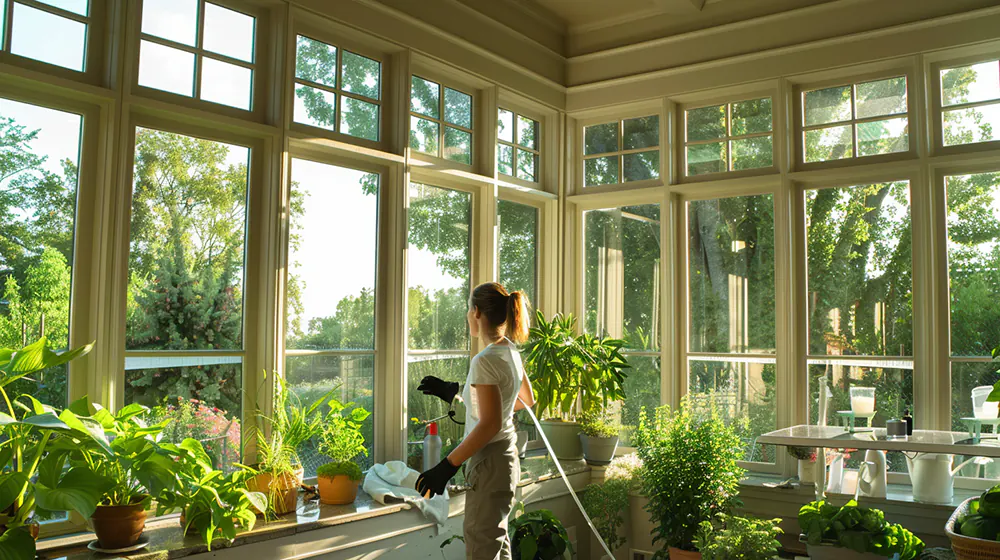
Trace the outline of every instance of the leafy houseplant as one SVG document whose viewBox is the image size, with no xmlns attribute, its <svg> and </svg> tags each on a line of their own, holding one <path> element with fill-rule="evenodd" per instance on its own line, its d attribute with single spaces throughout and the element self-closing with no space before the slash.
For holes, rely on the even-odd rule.
<svg viewBox="0 0 1000 560">
<path fill-rule="evenodd" d="M 703 560 L 770 560 L 777 557 L 780 544 L 776 537 L 783 532 L 779 527 L 780 519 L 763 520 L 751 517 L 727 516 L 723 514 L 718 517 L 718 527 L 710 521 L 701 522 L 695 541 L 696 547 L 701 554 Z"/>
<path fill-rule="evenodd" d="M 603 483 L 592 483 L 587 486 L 582 497 L 582 503 L 587 513 L 591 518 L 601 536 L 612 552 L 624 545 L 627 539 L 620 535 L 620 531 L 625 524 L 625 514 L 629 505 L 630 480 L 621 478 L 606 478 Z"/>
<path fill-rule="evenodd" d="M 913 560 L 919 557 L 924 547 L 924 543 L 912 533 L 898 524 L 889 524 L 885 519 L 883 512 L 877 509 L 861 507 L 853 499 L 841 508 L 822 500 L 806 504 L 799 510 L 798 519 L 802 535 L 810 549 L 809 556 L 814 557 L 816 547 L 823 545 L 839 547 L 859 553 L 872 553 L 890 558 L 899 553 L 899 560 Z"/>
<path fill-rule="evenodd" d="M 609 411 L 601 407 L 596 407 L 582 411 L 580 417 L 581 441 L 585 459 L 589 465 L 608 465 L 613 458 L 618 446 L 620 425 L 617 418 Z"/>
<path fill-rule="evenodd" d="M 573 553 L 573 548 L 565 529 L 560 521 L 555 517 L 551 511 L 542 509 L 524 513 L 524 504 L 519 502 L 513 513 L 520 514 L 509 523 L 508 532 L 511 543 L 513 560 L 552 560 L 558 558 L 570 558 Z"/>
<path fill-rule="evenodd" d="M 699 418 L 692 414 L 686 397 L 677 411 L 666 406 L 658 407 L 652 421 L 648 421 L 643 410 L 636 436 L 639 456 L 643 463 L 643 490 L 649 501 L 647 507 L 655 527 L 653 542 L 671 547 L 670 556 L 694 549 L 694 538 L 702 521 L 710 521 L 720 514 L 728 514 L 739 502 L 737 498 L 739 483 L 745 472 L 736 462 L 742 457 L 742 444 L 737 427 L 725 424 L 713 401 L 705 417 Z"/>
<path fill-rule="evenodd" d="M 578 434 L 578 424 L 563 422 L 575 418 L 577 409 L 607 408 L 608 403 L 625 398 L 623 386 L 626 376 L 624 370 L 630 367 L 621 352 L 625 341 L 609 338 L 600 338 L 587 334 L 576 335 L 576 322 L 572 315 L 556 315 L 548 322 L 541 312 L 537 312 L 535 326 L 530 329 L 529 338 L 524 350 L 526 369 L 532 382 L 536 397 L 538 415 L 544 418 L 542 426 L 559 459 L 570 460 L 582 458 L 583 454 Z"/>
<path fill-rule="evenodd" d="M 326 418 L 318 447 L 320 452 L 332 460 L 317 470 L 321 502 L 328 504 L 351 504 L 356 498 L 358 485 L 362 477 L 361 469 L 354 461 L 360 454 L 369 455 L 361 429 L 364 421 L 370 416 L 370 412 L 360 407 L 354 407 L 347 414 L 343 411 L 354 406 L 354 403 L 343 404 L 332 398 L 328 403 L 330 411 Z"/>
</svg>

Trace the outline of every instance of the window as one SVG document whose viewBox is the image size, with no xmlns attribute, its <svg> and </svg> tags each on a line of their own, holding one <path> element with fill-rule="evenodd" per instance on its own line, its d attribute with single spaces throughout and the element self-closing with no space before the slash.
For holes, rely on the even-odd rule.
<svg viewBox="0 0 1000 560">
<path fill-rule="evenodd" d="M 286 378 L 289 388 L 303 406 L 307 406 L 335 388 L 337 398 L 344 403 L 352 402 L 374 413 L 375 343 L 375 299 L 378 229 L 379 175 L 300 159 L 293 159 L 288 269 L 286 296 Z M 314 476 L 317 468 L 329 460 L 319 455 L 312 442 L 300 452 L 306 476 Z M 374 416 L 370 416 L 364 427 L 365 442 L 369 449 L 366 466 L 372 462 Z M 335 253 L 331 253 L 330 240 L 347 240 L 351 243 L 338 243 Z M 348 268 L 340 265 L 346 262 L 352 263 Z"/>
<path fill-rule="evenodd" d="M 80 72 L 85 71 L 85 60 L 90 19 L 90 4 L 88 0 L 43 0 L 20 2 L 13 0 L 0 0 L 0 47 L 14 54 Z"/>
<path fill-rule="evenodd" d="M 46 336 L 55 348 L 69 346 L 70 299 L 82 116 L 0 98 L 0 169 L 0 348 L 19 348 Z M 18 380 L 8 390 L 13 396 L 24 393 L 30 394 L 47 404 L 60 407 L 66 406 L 67 398 L 67 368 L 62 367 L 40 373 L 36 381 Z"/>
<path fill-rule="evenodd" d="M 940 70 L 943 140 L 945 146 L 1000 140 L 1000 61 L 994 60 L 971 65 Z"/>
<path fill-rule="evenodd" d="M 245 110 L 251 110 L 255 60 L 255 17 L 202 0 L 143 0 L 138 85 Z"/>
<path fill-rule="evenodd" d="M 472 165 L 473 99 L 471 95 L 414 75 L 411 79 L 410 133 L 409 148 L 422 153 L 468 165 Z"/>
<path fill-rule="evenodd" d="M 774 446 L 757 445 L 755 438 L 776 428 L 775 285 L 774 209 L 772 194 L 689 202 L 688 207 L 688 253 L 689 351 L 688 358 L 689 392 L 692 404 L 697 408 L 706 407 L 712 402 L 727 419 L 745 419 L 747 423 L 739 427 L 744 444 L 744 460 L 771 463 L 775 462 Z"/>
<path fill-rule="evenodd" d="M 533 182 L 539 182 L 538 170 L 540 157 L 539 148 L 539 123 L 534 120 L 501 108 L 498 113 L 497 143 L 497 168 L 499 173 L 526 181 Z"/>
<path fill-rule="evenodd" d="M 584 289 L 585 295 L 584 330 L 598 336 L 609 336 L 626 340 L 627 358 L 632 366 L 626 373 L 625 391 L 628 397 L 623 404 L 622 418 L 625 423 L 633 425 L 638 421 L 640 407 L 654 408 L 660 404 L 660 277 L 661 237 L 660 208 L 657 203 L 611 209 L 587 211 L 584 215 Z"/>
<path fill-rule="evenodd" d="M 380 137 L 381 93 L 381 62 L 304 36 L 298 35 L 297 40 L 296 59 L 294 121 L 371 141 L 378 141 Z"/>
<path fill-rule="evenodd" d="M 685 141 L 686 175 L 691 176 L 705 174 L 773 167 L 772 116 L 772 101 L 770 97 L 692 109 L 685 111 L 686 134 Z"/>
<path fill-rule="evenodd" d="M 126 325 L 125 400 L 151 407 L 152 419 L 176 418 L 165 433 L 174 442 L 189 436 L 204 441 L 217 466 L 228 466 L 240 459 L 240 425 L 242 409 L 244 253 L 246 230 L 249 149 L 158 130 L 137 129 L 135 140 L 135 162 L 133 182 Z"/>
<path fill-rule="evenodd" d="M 820 399 L 824 393 L 829 395 L 826 420 L 829 425 L 839 425 L 838 411 L 851 411 L 850 387 L 875 387 L 875 415 L 871 424 L 882 427 L 887 419 L 901 417 L 905 409 L 913 405 L 913 360 L 912 255 L 909 192 L 907 181 L 805 191 L 809 334 L 808 365 L 810 422 L 817 422 Z M 890 466 L 897 471 L 905 471 L 905 464 L 899 454 L 890 454 Z"/>
<path fill-rule="evenodd" d="M 420 184 L 411 184 L 409 193 L 407 274 L 408 294 L 407 418 L 409 419 L 407 461 L 411 468 L 422 470 L 422 441 L 425 435 L 424 422 L 444 416 L 449 408 L 438 399 L 424 395 L 416 390 L 420 380 L 428 374 L 464 384 L 469 368 L 469 337 L 466 316 L 471 279 L 471 261 L 472 199 L 469 193 Z M 460 443 L 465 428 L 446 419 L 439 420 L 440 433 L 444 444 L 443 456 Z M 464 418 L 464 406 L 457 405 L 459 419 Z"/>
<path fill-rule="evenodd" d="M 584 127 L 584 186 L 593 186 L 656 179 L 660 177 L 659 118 L 656 114 L 651 116 L 636 118 Z"/>
<path fill-rule="evenodd" d="M 497 265 L 498 273 L 498 282 L 510 291 L 523 290 L 531 303 L 537 305 L 537 287 L 539 212 L 535 207 L 499 199 L 497 205 L 498 239 Z"/>
<path fill-rule="evenodd" d="M 905 76 L 887 79 L 809 91 L 802 93 L 803 107 L 803 127 L 804 162 L 820 162 L 909 151 L 909 134 L 907 80 Z"/>
</svg>

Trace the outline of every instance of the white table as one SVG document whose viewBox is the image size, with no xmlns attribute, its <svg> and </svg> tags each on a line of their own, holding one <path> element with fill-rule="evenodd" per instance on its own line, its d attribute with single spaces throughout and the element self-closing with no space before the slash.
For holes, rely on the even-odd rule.
<svg viewBox="0 0 1000 560">
<path fill-rule="evenodd" d="M 985 439 L 975 444 L 969 433 L 927 430 L 914 430 L 913 435 L 901 440 L 887 440 L 885 428 L 876 428 L 872 431 L 848 433 L 842 426 L 799 425 L 766 433 L 757 438 L 757 443 L 802 447 L 872 449 L 876 450 L 958 454 L 969 456 L 1000 458 L 1000 441 L 993 439 Z"/>
</svg>

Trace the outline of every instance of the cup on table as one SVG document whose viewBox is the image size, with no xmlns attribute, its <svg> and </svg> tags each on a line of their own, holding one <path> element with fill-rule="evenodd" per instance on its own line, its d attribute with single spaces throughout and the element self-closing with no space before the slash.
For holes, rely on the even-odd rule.
<svg viewBox="0 0 1000 560">
<path fill-rule="evenodd" d="M 862 416 L 874 413 L 875 409 L 875 388 L 871 387 L 850 387 L 851 410 L 854 414 Z"/>
<path fill-rule="evenodd" d="M 974 417 L 978 419 L 993 419 L 997 418 L 1000 411 L 1000 403 L 996 402 L 987 402 L 986 399 L 993 390 L 993 386 L 986 385 L 974 388 L 971 393 L 972 397 Z"/>
</svg>

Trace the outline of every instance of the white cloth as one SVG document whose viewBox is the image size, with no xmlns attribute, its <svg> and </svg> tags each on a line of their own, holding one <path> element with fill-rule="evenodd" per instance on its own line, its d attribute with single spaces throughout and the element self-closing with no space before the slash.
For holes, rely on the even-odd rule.
<svg viewBox="0 0 1000 560">
<path fill-rule="evenodd" d="M 447 522 L 449 510 L 449 499 L 447 489 L 443 495 L 437 495 L 430 499 L 422 497 L 415 488 L 416 481 L 420 473 L 410 468 L 402 461 L 391 461 L 384 464 L 375 464 L 369 470 L 364 480 L 362 487 L 364 491 L 381 504 L 387 504 L 386 498 L 394 498 L 413 505 L 428 518 L 434 521 L 439 525 L 443 525 Z"/>
<path fill-rule="evenodd" d="M 467 380 L 463 389 L 463 400 L 466 404 L 466 420 L 464 437 L 468 437 L 480 419 L 478 403 L 476 399 L 476 392 L 472 390 L 472 385 L 498 385 L 501 396 L 501 416 L 502 422 L 500 430 L 488 443 L 492 443 L 507 439 L 512 440 L 516 439 L 516 429 L 514 425 L 513 414 L 515 404 L 522 380 L 525 376 L 520 354 L 510 340 L 504 339 L 506 344 L 490 344 L 472 359 Z"/>
</svg>

